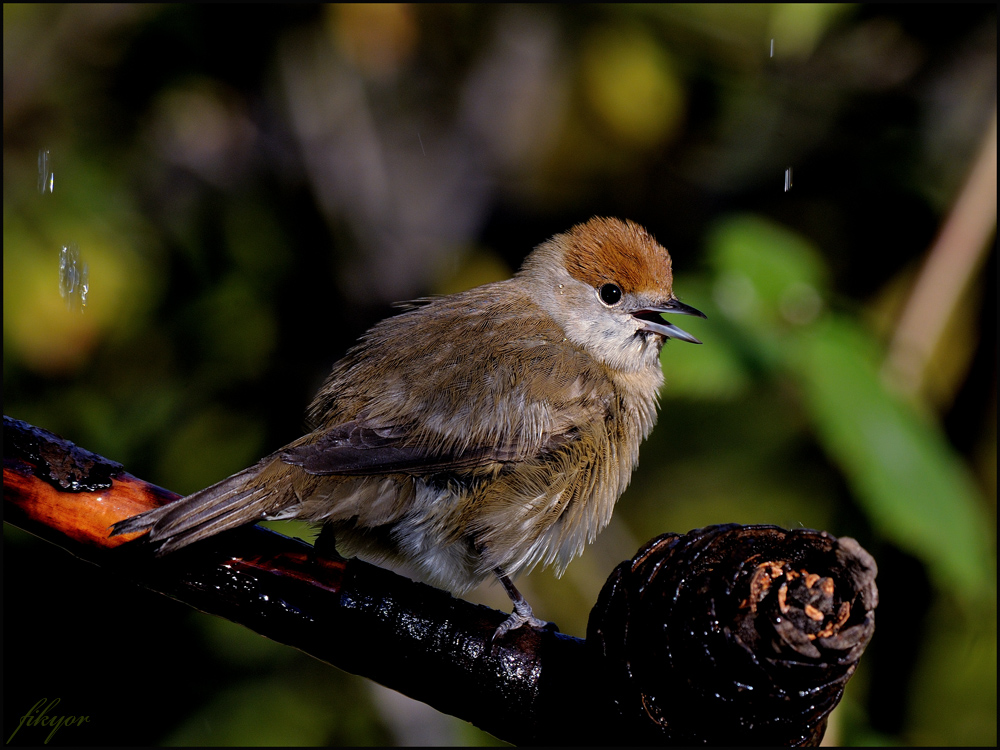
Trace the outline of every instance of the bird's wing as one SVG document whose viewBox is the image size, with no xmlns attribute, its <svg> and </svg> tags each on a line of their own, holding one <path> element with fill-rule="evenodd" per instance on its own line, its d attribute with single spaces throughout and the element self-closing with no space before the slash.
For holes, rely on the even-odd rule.
<svg viewBox="0 0 1000 750">
<path fill-rule="evenodd" d="M 419 308 L 379 323 L 337 364 L 309 411 L 314 432 L 279 452 L 281 460 L 315 475 L 429 474 L 471 470 L 511 461 L 527 460 L 557 450 L 589 426 L 604 422 L 614 396 L 609 380 L 594 360 L 566 341 L 565 333 L 526 296 L 512 293 L 497 297 L 487 286 L 428 303 Z"/>
<path fill-rule="evenodd" d="M 412 445 L 413 431 L 406 427 L 374 428 L 356 420 L 326 430 L 314 441 L 285 449 L 278 454 L 283 462 L 301 467 L 307 474 L 348 476 L 405 473 L 424 475 L 474 469 L 479 466 L 506 462 L 518 458 L 518 446 L 500 444 L 459 447 L 453 446 L 435 448 L 425 442 Z M 572 437 L 566 432 L 548 436 L 544 441 L 545 450 L 553 450 Z"/>
</svg>

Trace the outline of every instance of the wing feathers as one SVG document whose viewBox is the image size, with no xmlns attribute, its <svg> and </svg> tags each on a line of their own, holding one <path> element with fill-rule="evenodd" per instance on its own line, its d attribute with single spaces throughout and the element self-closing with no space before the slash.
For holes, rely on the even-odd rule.
<svg viewBox="0 0 1000 750">
<path fill-rule="evenodd" d="M 500 445 L 436 450 L 430 446 L 408 444 L 412 439 L 413 431 L 403 428 L 369 427 L 357 420 L 329 429 L 313 442 L 291 446 L 279 454 L 283 462 L 301 467 L 308 473 L 314 475 L 338 475 L 349 476 L 400 473 L 423 475 L 470 469 L 494 463 L 511 461 L 519 458 L 517 446 Z M 567 434 L 545 437 L 545 450 L 553 450 L 571 437 Z"/>
</svg>

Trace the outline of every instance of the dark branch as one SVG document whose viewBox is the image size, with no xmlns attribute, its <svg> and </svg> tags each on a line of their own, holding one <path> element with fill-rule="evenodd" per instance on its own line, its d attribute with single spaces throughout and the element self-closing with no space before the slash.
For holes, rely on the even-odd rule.
<svg viewBox="0 0 1000 750">
<path fill-rule="evenodd" d="M 448 594 L 362 562 L 321 557 L 310 546 L 257 527 L 238 529 L 158 559 L 144 543 L 108 535 L 111 524 L 179 497 L 126 473 L 123 467 L 31 425 L 4 417 L 4 519 L 64 548 L 75 555 L 209 613 L 218 614 L 343 669 L 370 678 L 515 743 L 574 744 L 815 744 L 873 632 L 876 601 L 874 560 L 854 541 L 807 530 L 787 532 L 772 526 L 723 526 L 657 538 L 614 571 L 590 617 L 587 642 L 553 632 L 520 628 L 495 645 L 490 639 L 506 614 L 456 599 Z"/>
</svg>

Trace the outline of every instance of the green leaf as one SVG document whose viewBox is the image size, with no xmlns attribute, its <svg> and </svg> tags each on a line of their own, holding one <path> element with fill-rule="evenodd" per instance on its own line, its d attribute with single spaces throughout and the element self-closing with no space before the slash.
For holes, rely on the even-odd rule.
<svg viewBox="0 0 1000 750">
<path fill-rule="evenodd" d="M 714 307 L 707 283 L 693 276 L 675 277 L 675 287 L 681 299 L 707 314 L 708 320 L 672 318 L 674 322 L 703 341 L 705 345 L 693 345 L 678 341 L 668 341 L 661 351 L 661 360 L 665 377 L 665 386 L 662 395 L 668 398 L 682 397 L 699 399 L 722 400 L 735 398 L 747 389 L 750 379 L 747 363 L 743 361 L 739 347 L 733 340 L 732 325 L 728 326 Z"/>
<path fill-rule="evenodd" d="M 733 321 L 765 330 L 773 326 L 779 329 L 791 324 L 802 325 L 812 323 L 821 311 L 825 294 L 827 273 L 823 258 L 814 246 L 795 232 L 761 217 L 750 215 L 741 215 L 722 220 L 712 230 L 708 239 L 709 260 L 717 273 L 715 297 L 722 312 Z"/>
<path fill-rule="evenodd" d="M 985 512 L 985 505 L 967 467 L 947 442 L 939 427 L 890 390 L 881 380 L 878 368 L 880 357 L 877 345 L 859 327 L 843 318 L 832 317 L 802 332 L 796 345 L 789 347 L 790 363 L 797 372 L 821 442 L 846 475 L 863 507 L 883 535 L 925 560 L 937 581 L 967 598 L 980 598 L 995 590 L 991 523 Z"/>
</svg>

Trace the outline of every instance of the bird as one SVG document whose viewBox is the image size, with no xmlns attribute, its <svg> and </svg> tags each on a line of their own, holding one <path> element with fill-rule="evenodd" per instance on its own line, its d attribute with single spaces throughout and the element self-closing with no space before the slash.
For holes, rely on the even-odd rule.
<svg viewBox="0 0 1000 750">
<path fill-rule="evenodd" d="M 338 552 L 374 562 L 407 565 L 422 579 L 461 595 L 482 582 L 496 577 L 512 601 L 512 614 L 494 631 L 494 640 L 522 626 L 546 627 L 511 581 L 541 563 L 560 575 L 607 524 L 638 463 L 640 445 L 654 427 L 663 375 L 659 354 L 667 338 L 698 344 L 702 342 L 662 317 L 663 313 L 707 317 L 674 295 L 671 255 L 646 229 L 629 220 L 595 217 L 536 246 L 513 277 L 450 295 L 418 299 L 403 311 L 374 325 L 336 364 L 308 408 L 308 433 L 248 468 L 181 499 L 114 524 L 111 536 L 144 531 L 159 556 L 232 528 L 264 520 L 301 519 L 322 526 L 320 540 L 332 534 Z"/>
</svg>

